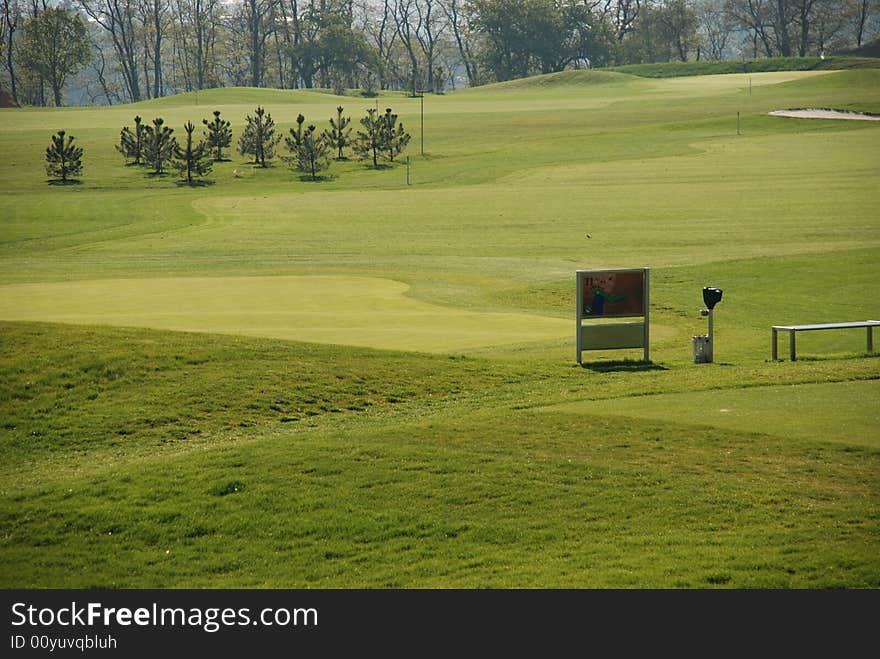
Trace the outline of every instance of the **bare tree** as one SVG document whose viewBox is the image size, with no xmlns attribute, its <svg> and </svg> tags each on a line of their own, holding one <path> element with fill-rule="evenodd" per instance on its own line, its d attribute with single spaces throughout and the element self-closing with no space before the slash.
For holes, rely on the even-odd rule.
<svg viewBox="0 0 880 659">
<path fill-rule="evenodd" d="M 10 81 L 10 93 L 14 101 L 18 103 L 18 97 L 16 73 L 13 57 L 13 46 L 16 32 L 19 30 L 19 26 L 22 16 L 22 12 L 19 0 L 3 0 L 3 21 L 0 30 L 2 37 L 5 65 Z"/>
<path fill-rule="evenodd" d="M 770 0 L 726 0 L 725 9 L 735 26 L 746 31 L 749 35 L 751 43 L 751 57 L 759 57 L 759 43 L 762 54 L 771 58 L 774 54 L 773 26 L 771 13 Z"/>
<path fill-rule="evenodd" d="M 847 11 L 838 11 L 837 3 L 830 0 L 821 0 L 811 24 L 812 38 L 815 47 L 816 53 L 823 57 L 825 53 L 839 45 L 846 47 L 841 42 L 852 17 Z"/>
<path fill-rule="evenodd" d="M 96 40 L 92 38 L 92 50 L 94 54 L 94 58 L 91 64 L 94 76 L 100 86 L 101 92 L 107 104 L 112 105 L 116 102 L 120 102 L 121 100 L 118 88 L 116 84 L 108 79 L 107 72 L 108 65 L 105 53 L 101 44 Z M 90 97 L 93 104 L 97 103 L 100 94 L 95 94 L 89 91 Z"/>
<path fill-rule="evenodd" d="M 299 11 L 299 4 L 297 0 L 280 1 L 277 8 L 279 16 L 278 27 L 274 36 L 279 72 L 279 85 L 282 89 L 286 87 L 295 88 L 299 87 L 296 72 L 296 59 L 293 53 L 294 46 L 299 42 L 301 25 Z"/>
<path fill-rule="evenodd" d="M 747 30 L 752 35 L 753 43 L 752 55 L 757 56 L 759 41 L 762 47 L 763 54 L 769 57 L 779 56 L 786 57 L 795 55 L 806 56 L 820 40 L 815 22 L 821 19 L 827 29 L 829 23 L 827 13 L 822 16 L 824 8 L 839 13 L 842 9 L 840 2 L 832 2 L 828 5 L 827 0 L 727 0 L 725 7 L 737 26 Z"/>
<path fill-rule="evenodd" d="M 700 29 L 704 37 L 705 53 L 710 60 L 723 60 L 734 28 L 730 17 L 717 0 L 701 0 L 696 7 Z"/>
<path fill-rule="evenodd" d="M 249 42 L 250 84 L 254 87 L 263 87 L 267 41 L 276 29 L 275 18 L 276 9 L 281 0 L 244 0 L 242 7 Z"/>
<path fill-rule="evenodd" d="M 150 97 L 150 73 L 152 73 L 152 98 L 164 96 L 163 71 L 162 65 L 163 41 L 170 19 L 168 15 L 169 6 L 166 0 L 140 0 L 139 10 L 143 27 L 144 55 L 143 61 L 144 71 L 144 79 L 147 84 L 147 96 Z"/>
<path fill-rule="evenodd" d="M 478 84 L 478 71 L 474 50 L 475 32 L 470 23 L 471 11 L 467 0 L 445 0 L 441 4 L 451 30 L 463 65 L 467 76 L 469 85 L 474 86 Z"/>
<path fill-rule="evenodd" d="M 130 101 L 134 102 L 142 100 L 141 78 L 139 70 L 141 61 L 139 44 L 143 28 L 139 15 L 136 0 L 78 0 L 79 5 L 89 17 L 106 31 L 111 40 L 124 81 L 127 95 Z"/>
<path fill-rule="evenodd" d="M 289 64 L 289 76 L 291 80 L 291 86 L 313 88 L 321 65 L 320 48 L 318 44 L 319 32 L 321 26 L 322 8 L 312 1 L 302 6 L 295 0 L 288 0 L 287 5 L 281 5 L 283 12 L 282 27 Z"/>
<path fill-rule="evenodd" d="M 678 59 L 683 62 L 687 61 L 695 40 L 698 23 L 696 12 L 683 0 L 670 0 L 669 2 L 652 10 L 661 29 L 662 36 L 672 47 Z"/>
<path fill-rule="evenodd" d="M 626 35 L 634 30 L 640 13 L 645 5 L 649 4 L 647 0 L 602 0 L 590 3 L 590 10 L 597 9 L 604 18 L 610 21 L 614 28 L 615 35 L 618 41 L 622 41 Z"/>
<path fill-rule="evenodd" d="M 371 45 L 375 49 L 377 61 L 377 73 L 380 89 L 387 89 L 396 75 L 395 53 L 398 37 L 394 15 L 394 8 L 395 0 L 383 0 L 381 5 L 364 0 L 360 6 L 362 27 Z"/>
<path fill-rule="evenodd" d="M 413 97 L 417 95 L 422 81 L 420 74 L 420 64 L 417 50 L 419 46 L 417 34 L 422 30 L 421 19 L 418 9 L 416 0 L 396 0 L 393 9 L 393 15 L 398 35 L 407 54 L 410 67 L 410 83 Z"/>
<path fill-rule="evenodd" d="M 221 27 L 222 10 L 220 0 L 175 0 L 173 19 L 174 24 L 173 37 L 173 51 L 176 55 L 175 60 L 182 73 L 182 87 L 188 91 L 218 86 L 219 82 L 216 66 L 215 46 Z"/>
<path fill-rule="evenodd" d="M 794 19 L 796 12 L 795 4 L 790 0 L 776 0 L 771 5 L 771 10 L 773 30 L 775 38 L 776 50 L 779 55 L 787 58 L 793 54 L 792 40 L 790 32 L 794 24 Z"/>
<path fill-rule="evenodd" d="M 864 41 L 866 28 L 872 18 L 877 21 L 880 10 L 880 2 L 877 0 L 850 0 L 850 11 L 853 18 L 854 30 L 856 42 L 856 46 L 861 47 Z"/>
<path fill-rule="evenodd" d="M 426 75 L 426 87 L 434 91 L 438 91 L 438 84 L 442 85 L 443 80 L 435 81 L 436 67 L 436 60 L 438 53 L 438 44 L 448 25 L 444 20 L 444 16 L 437 0 L 422 0 L 416 3 L 416 12 L 418 16 L 418 24 L 420 29 L 416 31 L 416 38 L 424 56 Z"/>
<path fill-rule="evenodd" d="M 248 86 L 251 82 L 251 71 L 250 38 L 248 32 L 246 19 L 242 4 L 230 6 L 229 11 L 222 16 L 222 29 L 218 34 L 217 49 L 223 54 L 216 59 L 216 65 L 224 83 L 233 86 Z"/>
<path fill-rule="evenodd" d="M 794 29 L 798 30 L 797 49 L 797 54 L 802 57 L 808 53 L 810 43 L 811 31 L 811 24 L 814 18 L 814 15 L 819 3 L 818 0 L 777 0 L 780 7 L 780 13 L 783 19 L 787 19 Z M 789 13 L 782 14 L 784 6 Z M 794 52 L 794 47 L 790 47 L 790 54 Z M 791 4 L 791 8 L 786 6 Z"/>
</svg>

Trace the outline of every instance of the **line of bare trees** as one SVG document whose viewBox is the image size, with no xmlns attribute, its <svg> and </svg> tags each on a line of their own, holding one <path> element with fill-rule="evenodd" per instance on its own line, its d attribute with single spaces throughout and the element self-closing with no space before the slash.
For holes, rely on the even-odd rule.
<svg viewBox="0 0 880 659">
<path fill-rule="evenodd" d="M 818 55 L 860 45 L 876 37 L 880 23 L 880 0 L 1 0 L 3 13 L 0 30 L 0 85 L 22 104 L 47 104 L 59 98 L 46 93 L 48 70 L 33 68 L 24 37 L 28 23 L 59 4 L 82 19 L 88 34 L 90 61 L 77 78 L 81 102 L 113 103 L 143 100 L 175 93 L 224 86 L 359 89 L 368 95 L 378 89 L 434 90 L 482 83 L 565 69 L 656 61 Z"/>
</svg>

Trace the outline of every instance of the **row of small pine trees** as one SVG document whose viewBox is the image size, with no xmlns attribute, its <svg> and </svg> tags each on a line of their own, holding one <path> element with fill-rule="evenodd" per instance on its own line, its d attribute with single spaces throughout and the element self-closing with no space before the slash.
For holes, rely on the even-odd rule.
<svg viewBox="0 0 880 659">
<path fill-rule="evenodd" d="M 305 116 L 298 114 L 295 125 L 283 139 L 289 155 L 280 157 L 292 167 L 316 180 L 320 172 L 328 168 L 332 160 L 346 160 L 346 149 L 351 148 L 359 159 L 371 160 L 374 167 L 378 167 L 380 158 L 391 161 L 405 149 L 411 138 L 389 107 L 382 116 L 374 109 L 367 109 L 367 115 L 360 122 L 364 129 L 351 137 L 350 118 L 343 115 L 344 107 L 338 106 L 336 118 L 330 117 L 330 128 L 319 133 L 315 124 L 305 125 Z M 135 128 L 123 127 L 117 149 L 133 164 L 144 164 L 153 168 L 154 173 L 161 174 L 167 162 L 172 161 L 191 183 L 193 175 L 204 175 L 211 170 L 212 163 L 225 160 L 223 151 L 232 145 L 231 123 L 221 118 L 220 111 L 213 111 L 213 121 L 204 120 L 206 138 L 194 146 L 192 141 L 193 125 L 189 121 L 184 128 L 187 134 L 186 146 L 181 148 L 161 118 L 154 119 L 152 126 L 143 124 L 141 117 L 135 117 Z M 272 115 L 258 106 L 253 115 L 248 115 L 237 145 L 239 154 L 252 157 L 253 164 L 265 168 L 274 157 L 283 136 L 278 134 Z"/>
<path fill-rule="evenodd" d="M 300 113 L 296 119 L 296 125 L 283 140 L 290 155 L 281 156 L 290 166 L 316 180 L 333 160 L 347 160 L 346 150 L 350 148 L 359 159 L 371 161 L 378 169 L 380 160 L 392 161 L 404 151 L 411 138 L 390 108 L 380 115 L 377 109 L 368 109 L 360 122 L 362 128 L 352 138 L 351 118 L 343 115 L 344 107 L 338 106 L 336 118 L 330 117 L 330 128 L 321 132 L 312 124 L 305 126 L 305 117 Z M 211 121 L 204 119 L 204 139 L 194 141 L 195 125 L 189 121 L 184 125 L 185 141 L 181 144 L 162 118 L 154 118 L 152 125 L 144 124 L 140 116 L 134 117 L 134 128 L 124 127 L 120 134 L 120 141 L 116 148 L 130 164 L 150 167 L 155 175 L 162 174 L 171 166 L 190 184 L 212 171 L 213 163 L 225 161 L 224 150 L 231 147 L 233 135 L 230 122 L 222 118 L 220 111 L 215 110 Z M 253 159 L 253 164 L 263 168 L 268 167 L 282 138 L 277 132 L 274 121 L 264 108 L 257 107 L 253 116 L 248 115 L 237 145 L 238 152 Z M 67 182 L 82 172 L 82 148 L 74 145 L 74 138 L 59 130 L 46 152 L 47 173 L 61 182 Z"/>
<path fill-rule="evenodd" d="M 141 126 L 139 117 L 136 117 L 137 133 L 133 134 L 127 129 L 123 129 L 122 144 L 116 148 L 127 154 L 130 147 L 138 152 L 134 163 L 153 165 L 154 173 L 161 174 L 169 164 L 178 170 L 188 183 L 194 184 L 194 176 L 203 176 L 212 170 L 212 162 L 207 153 L 207 144 L 203 141 L 194 145 L 192 135 L 195 129 L 194 125 L 189 121 L 184 127 L 187 135 L 185 145 L 181 146 L 172 136 L 173 130 L 163 125 L 163 119 L 155 119 L 153 126 Z M 46 173 L 53 178 L 50 182 L 70 183 L 83 172 L 82 159 L 84 149 L 74 144 L 75 138 L 62 130 L 52 136 L 50 145 L 46 150 Z"/>
<path fill-rule="evenodd" d="M 193 184 L 195 176 L 204 176 L 212 171 L 213 161 L 209 142 L 203 139 L 194 144 L 193 135 L 196 126 L 189 121 L 185 124 L 186 140 L 184 145 L 179 144 L 173 133 L 173 129 L 165 125 L 163 118 L 155 118 L 152 125 L 144 125 L 140 117 L 136 115 L 134 131 L 126 126 L 121 130 L 120 143 L 116 148 L 133 165 L 145 165 L 151 167 L 153 175 L 163 174 L 169 165 L 175 168 L 188 183 Z"/>
</svg>

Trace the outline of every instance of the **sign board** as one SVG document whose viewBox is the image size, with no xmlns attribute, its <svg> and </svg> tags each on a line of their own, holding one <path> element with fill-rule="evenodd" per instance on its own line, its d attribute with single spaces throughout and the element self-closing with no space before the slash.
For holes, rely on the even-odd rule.
<svg viewBox="0 0 880 659">
<path fill-rule="evenodd" d="M 649 270 L 645 268 L 636 269 L 576 271 L 577 301 L 577 361 L 581 364 L 582 352 L 586 350 L 600 350 L 634 348 L 644 348 L 644 361 L 649 361 Z M 603 319 L 630 318 L 640 316 L 641 320 L 622 322 L 603 322 Z"/>
</svg>

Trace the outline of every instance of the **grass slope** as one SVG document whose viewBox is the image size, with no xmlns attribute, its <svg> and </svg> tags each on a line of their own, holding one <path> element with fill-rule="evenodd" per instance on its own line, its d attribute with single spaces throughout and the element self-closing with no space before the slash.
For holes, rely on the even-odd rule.
<svg viewBox="0 0 880 659">
<path fill-rule="evenodd" d="M 609 70 L 645 77 L 660 78 L 741 73 L 761 73 L 778 71 L 841 70 L 857 68 L 880 68 L 880 58 L 839 55 L 830 57 L 796 57 L 760 58 L 738 61 L 673 62 L 646 64 L 635 64 L 609 68 Z"/>
<path fill-rule="evenodd" d="M 878 127 L 857 122 L 768 118 L 769 110 L 805 106 L 880 112 L 880 71 L 789 71 L 651 79 L 613 72 L 568 72 L 425 99 L 425 155 L 421 155 L 421 100 L 389 93 L 374 101 L 301 91 L 214 90 L 122 107 L 0 111 L 0 325 L 1 557 L 2 587 L 616 587 L 875 588 L 880 586 L 880 453 L 876 444 L 879 359 L 865 354 L 864 331 L 804 335 L 797 363 L 769 361 L 770 324 L 876 318 L 877 221 Z M 335 164 L 329 181 L 307 184 L 281 164 L 257 171 L 236 154 L 216 167 L 208 187 L 189 188 L 123 164 L 112 146 L 135 113 L 177 126 L 221 108 L 237 132 L 258 103 L 286 130 L 298 112 L 317 122 L 343 104 L 356 120 L 366 107 L 394 107 L 411 133 L 409 185 L 403 163 L 375 171 L 354 160 Z M 589 354 L 583 368 L 573 365 L 573 271 L 584 267 L 652 267 L 652 365 L 632 361 L 641 351 Z M 68 128 L 86 149 L 86 171 L 79 186 L 46 186 L 40 159 L 53 129 Z M 716 314 L 716 365 L 692 365 L 689 337 L 705 331 L 699 291 L 706 284 L 725 289 Z M 322 326 L 354 331 L 314 334 Z"/>
<path fill-rule="evenodd" d="M 4 342 L 18 357 L 4 375 L 6 404 L 3 529 L 4 587 L 370 587 L 876 587 L 877 469 L 880 452 L 873 446 L 806 435 L 781 437 L 676 418 L 646 418 L 613 409 L 639 391 L 718 386 L 714 377 L 683 383 L 674 371 L 596 372 L 588 378 L 592 390 L 607 398 L 571 412 L 540 404 L 558 398 L 560 386 L 582 397 L 585 374 L 578 369 L 376 352 L 136 330 L 93 330 L 27 325 L 5 325 Z M 798 364 L 799 373 L 785 373 L 788 390 L 799 379 L 876 377 L 873 366 L 835 362 Z M 741 373 L 725 385 L 736 391 L 739 406 L 766 400 L 766 373 Z M 813 412 L 812 401 L 794 399 L 782 408 L 795 418 Z M 826 404 L 829 424 L 847 413 Z M 822 385 L 833 400 L 834 388 L 856 384 Z"/>
</svg>

